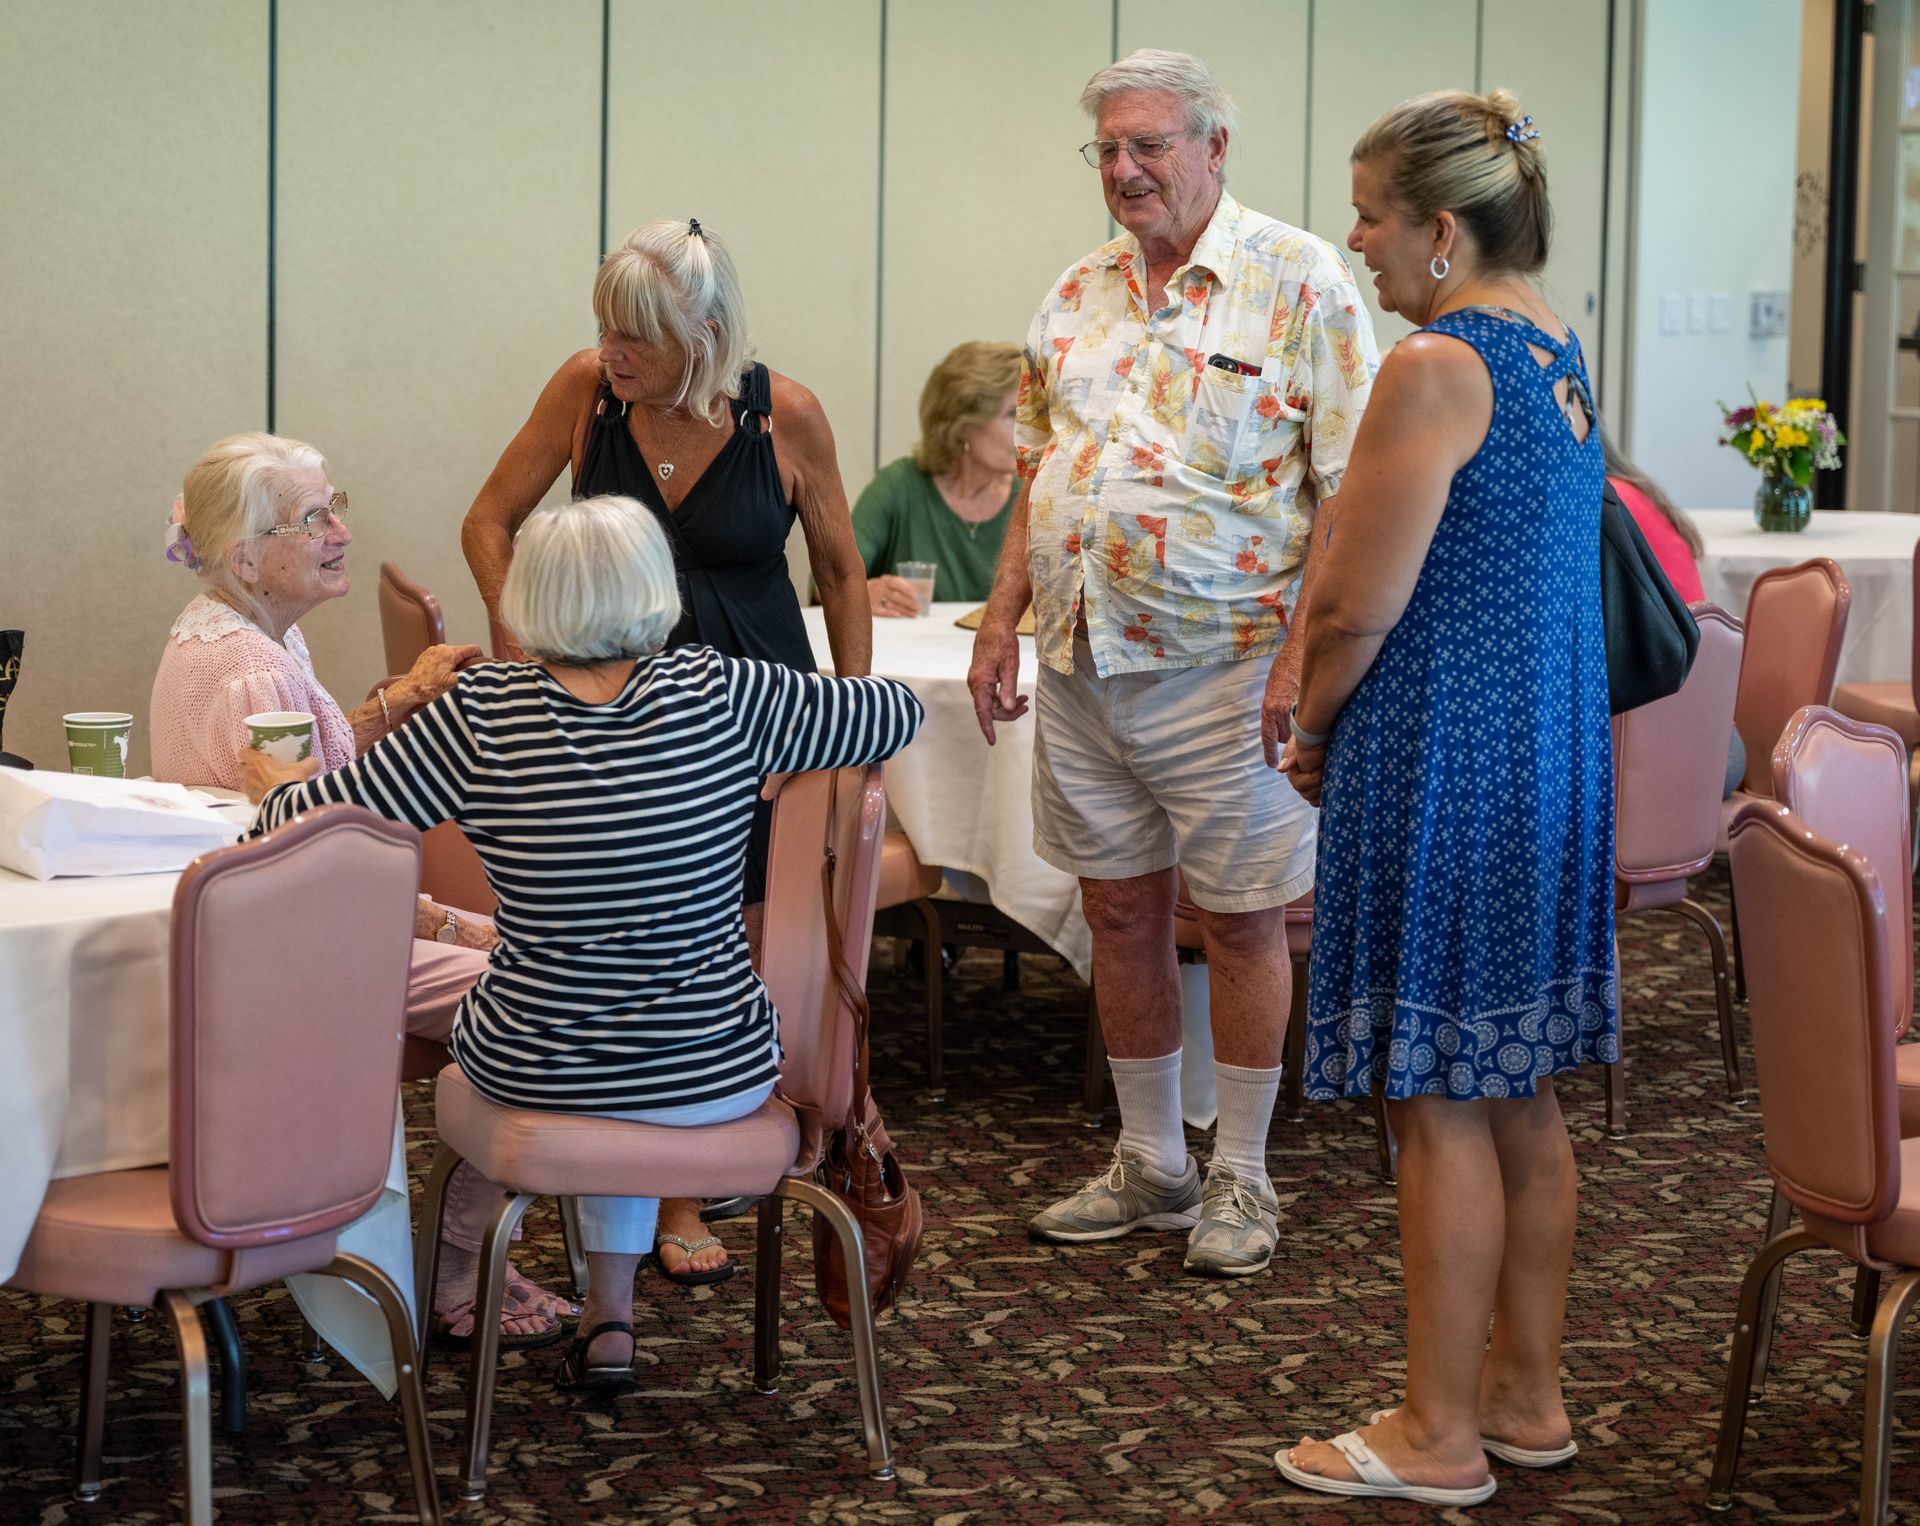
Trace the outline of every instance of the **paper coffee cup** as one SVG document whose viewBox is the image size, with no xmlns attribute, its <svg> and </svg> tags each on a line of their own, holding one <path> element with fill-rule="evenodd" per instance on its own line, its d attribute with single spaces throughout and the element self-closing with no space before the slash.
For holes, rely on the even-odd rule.
<svg viewBox="0 0 1920 1526">
<path fill-rule="evenodd" d="M 314 716 L 306 712 L 262 712 L 245 717 L 245 723 L 249 731 L 249 746 L 283 763 L 294 763 L 306 760 L 312 755 Z"/>
<path fill-rule="evenodd" d="M 71 773 L 124 779 L 133 716 L 123 712 L 74 712 L 64 716 Z"/>
</svg>

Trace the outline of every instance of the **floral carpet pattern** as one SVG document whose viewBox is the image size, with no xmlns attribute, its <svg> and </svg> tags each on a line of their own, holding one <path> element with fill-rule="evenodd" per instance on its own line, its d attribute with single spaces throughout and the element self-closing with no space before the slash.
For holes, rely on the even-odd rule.
<svg viewBox="0 0 1920 1526">
<path fill-rule="evenodd" d="M 1582 1208 L 1564 1360 L 1581 1457 L 1553 1474 L 1495 1466 L 1501 1492 L 1479 1510 L 1453 1514 L 1304 1495 L 1284 1484 L 1270 1462 L 1276 1446 L 1349 1428 L 1399 1395 L 1402 1307 L 1393 1192 L 1379 1179 L 1368 1112 L 1356 1104 L 1310 1105 L 1304 1125 L 1275 1121 L 1269 1163 L 1282 1203 L 1282 1243 L 1270 1274 L 1228 1284 L 1184 1277 L 1180 1237 L 1148 1234 L 1073 1250 L 1028 1242 L 1025 1217 L 1103 1166 L 1114 1139 L 1078 1111 L 1085 992 L 1060 964 L 1027 958 L 1021 992 L 1004 992 L 997 955 L 967 954 L 948 983 L 948 1101 L 923 1105 L 916 979 L 875 961 L 876 1075 L 891 1131 L 925 1196 L 930 1229 L 912 1290 L 880 1330 L 897 1480 L 866 1477 L 848 1341 L 820 1312 L 811 1290 L 804 1222 L 790 1209 L 781 1393 L 763 1398 L 751 1389 L 751 1221 L 722 1226 L 743 1274 L 718 1288 L 684 1291 L 642 1272 L 636 1390 L 593 1406 L 551 1387 L 557 1349 L 507 1357 L 496 1404 L 491 1490 L 482 1505 L 460 1505 L 452 1477 L 463 1398 L 458 1363 L 436 1356 L 427 1397 L 446 1511 L 464 1521 L 1093 1522 L 1178 1520 L 1670 1522 L 1702 1517 L 1738 1281 L 1762 1234 L 1767 1198 L 1757 1111 L 1728 1104 L 1716 1048 L 1709 968 L 1699 933 L 1674 917 L 1648 916 L 1621 925 L 1631 1133 L 1607 1140 L 1598 1071 L 1562 1082 L 1582 1177 Z M 162 1319 L 117 1319 L 102 1499 L 81 1505 L 68 1493 L 81 1344 L 79 1307 L 0 1293 L 0 1523 L 133 1523 L 180 1518 L 176 1368 Z M 251 1363 L 250 1417 L 243 1436 L 215 1435 L 215 1505 L 226 1522 L 351 1522 L 413 1519 L 399 1416 L 340 1360 L 302 1361 L 292 1302 L 277 1288 L 234 1301 Z M 1865 1345 L 1847 1326 L 1851 1273 L 1832 1255 L 1789 1263 L 1770 1389 L 1755 1403 L 1733 1520 L 1844 1521 L 1856 1512 Z M 1893 1446 L 1894 1518 L 1920 1520 L 1920 1351 L 1901 1361 Z M 556 1219 L 543 1205 L 532 1212 L 521 1266 L 556 1288 L 565 1276 Z M 409 1104 L 414 1163 L 428 1160 L 429 1103 L 422 1087 Z M 1725 919 L 1725 876 L 1709 874 L 1695 888 Z"/>
</svg>

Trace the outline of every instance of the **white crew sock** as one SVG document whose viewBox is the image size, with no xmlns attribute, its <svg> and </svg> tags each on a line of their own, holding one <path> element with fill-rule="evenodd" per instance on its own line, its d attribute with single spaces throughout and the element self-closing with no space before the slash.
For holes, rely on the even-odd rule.
<svg viewBox="0 0 1920 1526">
<path fill-rule="evenodd" d="M 1177 1049 L 1166 1056 L 1147 1059 L 1109 1059 L 1121 1118 L 1120 1147 L 1136 1155 L 1143 1165 L 1164 1176 L 1178 1178 L 1185 1174 L 1188 1159 L 1183 1128 L 1180 1092 L 1181 1051 Z"/>
<path fill-rule="evenodd" d="M 1270 1189 L 1271 1184 L 1266 1167 L 1267 1140 L 1281 1077 L 1281 1068 L 1255 1069 L 1214 1062 L 1218 1111 L 1214 1159 L 1231 1167 L 1238 1177 Z"/>
</svg>

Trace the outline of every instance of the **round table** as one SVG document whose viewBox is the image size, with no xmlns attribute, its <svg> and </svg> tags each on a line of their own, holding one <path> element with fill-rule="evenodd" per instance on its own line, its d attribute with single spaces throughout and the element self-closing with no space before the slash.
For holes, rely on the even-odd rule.
<svg viewBox="0 0 1920 1526">
<path fill-rule="evenodd" d="M 1706 598 L 1743 619 L 1751 586 L 1760 572 L 1825 556 L 1840 564 L 1852 592 L 1849 618 L 1835 684 L 1907 679 L 1912 667 L 1913 552 L 1920 535 L 1920 516 L 1877 512 L 1816 511 L 1807 530 L 1797 533 L 1768 533 L 1758 530 L 1750 509 L 1689 510 L 1706 544 L 1698 565 Z"/>
</svg>

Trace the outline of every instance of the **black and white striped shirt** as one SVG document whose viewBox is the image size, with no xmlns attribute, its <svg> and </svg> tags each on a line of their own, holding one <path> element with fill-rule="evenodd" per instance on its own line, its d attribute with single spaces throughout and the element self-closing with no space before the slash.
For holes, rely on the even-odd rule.
<svg viewBox="0 0 1920 1526">
<path fill-rule="evenodd" d="M 766 774 L 869 763 L 897 752 L 915 735 L 924 713 L 913 693 L 893 680 L 824 678 L 695 646 L 640 660 L 620 694 L 607 704 L 585 704 L 535 664 L 483 664 L 356 761 L 332 773 L 271 791 L 262 802 L 255 830 L 267 830 L 316 805 L 352 802 L 420 828 L 455 820 L 475 846 L 499 901 L 499 946 L 462 1006 L 452 1038 L 454 1055 L 480 1092 L 506 1105 L 577 1112 L 664 1108 L 726 1099 L 774 1079 L 775 1014 L 750 964 L 741 911 L 745 851 L 757 796 Z"/>
</svg>

